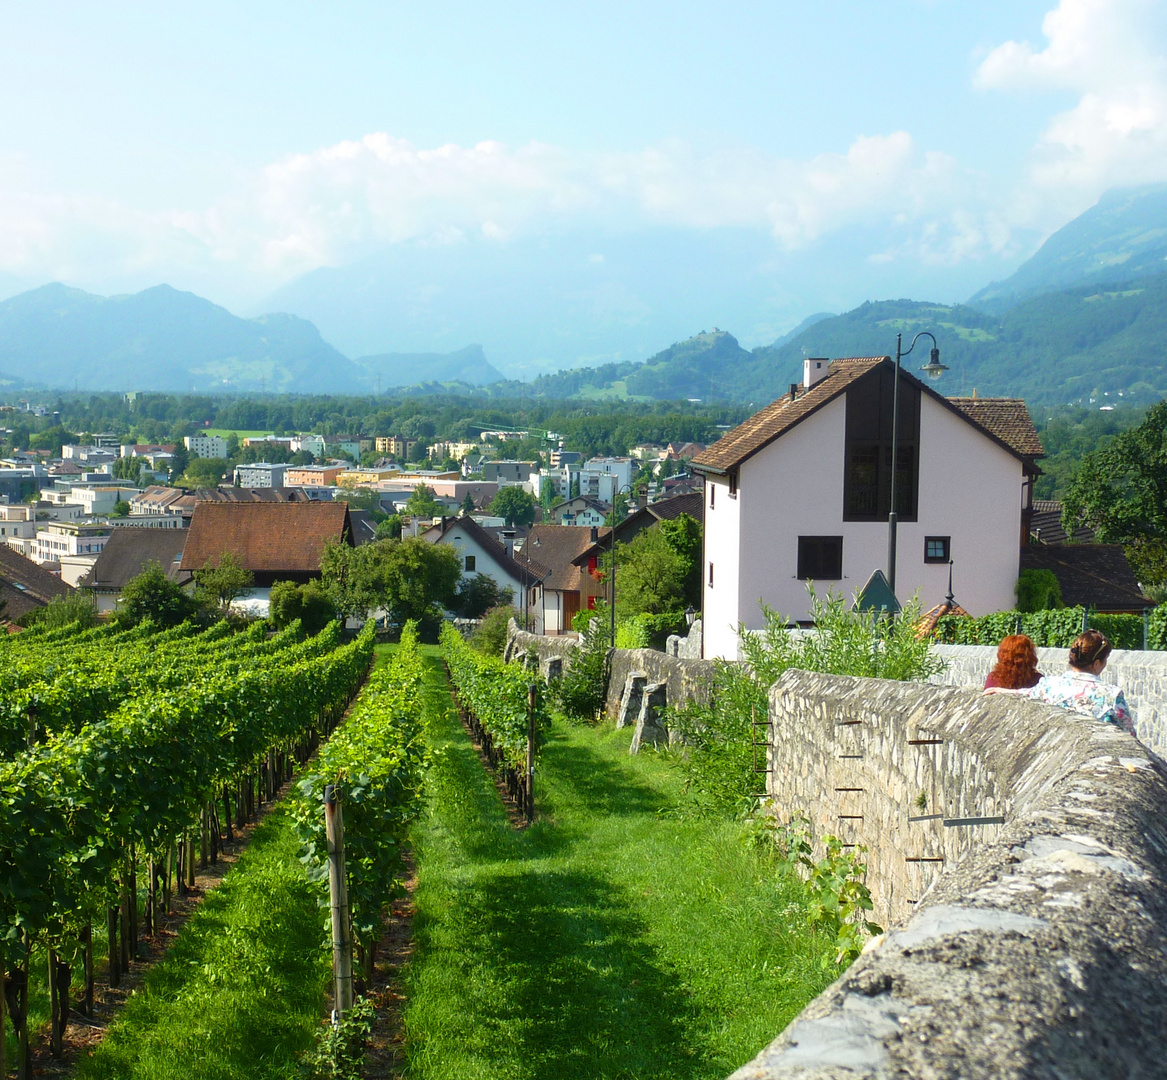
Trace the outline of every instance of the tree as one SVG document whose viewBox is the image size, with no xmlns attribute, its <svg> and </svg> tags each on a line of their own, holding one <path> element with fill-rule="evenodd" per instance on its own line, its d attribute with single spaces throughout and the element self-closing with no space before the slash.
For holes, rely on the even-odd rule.
<svg viewBox="0 0 1167 1080">
<path fill-rule="evenodd" d="M 703 551 L 701 523 L 687 514 L 681 514 L 675 519 L 662 521 L 656 526 L 670 545 L 684 561 L 686 566 L 684 592 L 684 603 L 700 609 L 702 602 L 702 565 Z"/>
<path fill-rule="evenodd" d="M 534 523 L 536 506 L 534 498 L 530 492 L 520 486 L 508 486 L 501 489 L 492 500 L 490 507 L 491 514 L 503 517 L 508 527 L 530 526 Z"/>
<path fill-rule="evenodd" d="M 403 521 L 400 515 L 393 514 L 378 522 L 375 532 L 375 540 L 397 539 L 401 537 L 403 529 Z"/>
<path fill-rule="evenodd" d="M 460 507 L 461 515 L 471 515 L 475 510 L 475 504 L 471 495 L 468 491 L 462 501 Z"/>
<path fill-rule="evenodd" d="M 184 479 L 186 486 L 195 487 L 216 487 L 223 477 L 225 463 L 223 459 L 200 458 L 193 458 L 189 462 L 184 472 Z"/>
<path fill-rule="evenodd" d="M 231 602 L 251 589 L 254 583 L 253 574 L 239 564 L 232 552 L 228 551 L 223 553 L 217 565 L 212 567 L 209 563 L 203 569 L 193 572 L 196 583 L 196 599 L 210 607 L 214 606 L 225 612 L 229 607 Z"/>
<path fill-rule="evenodd" d="M 17 620 L 18 624 L 26 628 L 36 625 L 43 625 L 51 629 L 62 628 L 77 623 L 83 628 L 89 628 L 96 623 L 96 612 L 92 596 L 86 592 L 78 590 L 70 595 L 54 597 L 43 607 L 34 608 L 27 612 Z"/>
<path fill-rule="evenodd" d="M 125 500 L 118 500 L 115 504 L 111 512 L 111 516 L 120 518 L 129 516 L 131 509 L 130 503 Z"/>
<path fill-rule="evenodd" d="M 275 627 L 280 630 L 299 618 L 305 634 L 316 635 L 337 617 L 336 606 L 318 582 L 312 582 L 302 585 L 289 581 L 280 581 L 271 588 L 269 618 Z"/>
<path fill-rule="evenodd" d="M 1064 501 L 1062 522 L 1068 533 L 1081 523 L 1093 528 L 1101 542 L 1122 544 L 1140 582 L 1149 585 L 1167 581 L 1167 399 L 1152 407 L 1141 424 L 1116 436 L 1107 446 L 1085 455 L 1074 476 Z"/>
<path fill-rule="evenodd" d="M 132 456 L 117 459 L 113 465 L 113 474 L 115 478 L 125 480 L 136 485 L 140 482 L 142 469 L 146 462 L 144 458 Z"/>
<path fill-rule="evenodd" d="M 641 532 L 628 545 L 618 544 L 616 549 L 617 571 L 616 613 L 622 617 L 645 613 L 656 614 L 681 610 L 685 602 L 685 588 L 688 565 L 685 559 L 678 553 L 657 525 Z"/>
<path fill-rule="evenodd" d="M 382 508 L 379 492 L 369 489 L 349 489 L 343 495 L 343 501 L 347 502 L 350 509 L 368 512 L 373 522 L 378 524 L 386 519 L 387 515 Z"/>
<path fill-rule="evenodd" d="M 617 492 L 614 497 L 611 511 L 605 516 L 605 524 L 611 527 L 618 525 L 627 518 L 629 509 L 629 498 L 626 492 Z"/>
<path fill-rule="evenodd" d="M 414 517 L 431 518 L 443 515 L 447 512 L 447 508 L 444 504 L 437 500 L 432 489 L 424 484 L 417 484 L 404 507 L 406 513 Z"/>
<path fill-rule="evenodd" d="M 434 641 L 443 608 L 453 606 L 461 573 L 461 560 L 457 551 L 449 545 L 430 543 L 417 537 L 400 540 L 384 540 L 354 548 L 334 543 L 327 545 L 321 560 L 323 586 L 341 614 L 360 619 L 376 608 L 386 609 L 394 621 L 402 623 L 409 619 L 417 619 L 426 637 Z"/>
<path fill-rule="evenodd" d="M 185 472 L 190 459 L 189 454 L 185 446 L 180 440 L 176 444 L 171 460 L 170 484 L 177 484 Z"/>
<path fill-rule="evenodd" d="M 509 587 L 501 588 L 494 579 L 484 573 L 478 573 L 462 580 L 457 593 L 455 609 L 460 616 L 470 619 L 479 619 L 491 608 L 512 605 L 514 600 L 514 589 Z"/>
<path fill-rule="evenodd" d="M 164 569 L 158 561 L 149 561 L 141 572 L 123 587 L 117 615 L 118 621 L 136 625 L 146 618 L 164 627 L 177 625 L 194 616 L 198 606 L 193 598 L 167 577 Z"/>
</svg>

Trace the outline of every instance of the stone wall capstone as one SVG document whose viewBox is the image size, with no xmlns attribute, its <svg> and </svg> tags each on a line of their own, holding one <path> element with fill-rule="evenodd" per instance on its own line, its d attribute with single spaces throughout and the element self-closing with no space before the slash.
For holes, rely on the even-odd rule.
<svg viewBox="0 0 1167 1080">
<path fill-rule="evenodd" d="M 1113 650 L 1101 679 L 1119 686 L 1134 714 L 1136 731 L 1139 740 L 1161 757 L 1167 757 L 1167 651 Z M 932 682 L 945 685 L 981 688 L 988 673 L 996 662 L 996 648 L 991 646 L 937 645 L 930 652 L 946 661 L 946 670 L 933 678 Z M 1068 649 L 1038 648 L 1039 670 L 1046 674 L 1056 674 L 1066 670 Z"/>
<path fill-rule="evenodd" d="M 1129 734 L 1087 717 L 1021 698 L 939 686 L 866 680 L 789 671 L 772 688 L 768 787 L 779 814 L 807 813 L 820 836 L 827 830 L 869 848 L 869 886 L 891 932 L 873 941 L 844 975 L 812 1002 L 764 1052 L 733 1074 L 732 1080 L 762 1080 L 892 1076 L 990 1080 L 1167 1076 L 1162 1043 L 1167 1003 L 1167 769 Z M 969 822 L 980 818 L 1004 818 L 1001 824 Z"/>
<path fill-rule="evenodd" d="M 709 702 L 716 665 L 715 661 L 679 659 L 651 649 L 617 650 L 611 652 L 609 678 L 606 697 L 606 713 L 612 720 L 619 720 L 621 703 L 628 680 L 635 673 L 642 674 L 650 684 L 665 684 L 667 706 L 675 706 L 690 700 Z"/>
</svg>

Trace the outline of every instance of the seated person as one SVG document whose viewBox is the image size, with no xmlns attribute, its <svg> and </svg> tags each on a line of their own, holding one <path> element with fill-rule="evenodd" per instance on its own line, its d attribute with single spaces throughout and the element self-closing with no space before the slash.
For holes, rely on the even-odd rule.
<svg viewBox="0 0 1167 1080">
<path fill-rule="evenodd" d="M 996 664 L 987 676 L 985 683 L 985 692 L 1027 690 L 1036 685 L 1042 676 L 1037 669 L 1037 653 L 1033 641 L 1023 633 L 1004 637 L 998 648 Z"/>
<path fill-rule="evenodd" d="M 1133 717 L 1122 692 L 1116 685 L 1101 682 L 1099 677 L 1106 664 L 1113 645 L 1098 630 L 1087 630 L 1076 639 L 1070 649 L 1068 670 L 1060 675 L 1043 677 L 1028 694 L 1035 699 L 1093 716 L 1097 719 L 1113 724 L 1134 735 Z"/>
</svg>

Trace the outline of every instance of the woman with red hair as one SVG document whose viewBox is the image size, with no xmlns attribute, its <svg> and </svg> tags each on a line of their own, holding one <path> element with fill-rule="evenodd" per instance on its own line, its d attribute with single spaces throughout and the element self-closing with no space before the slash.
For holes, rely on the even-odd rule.
<svg viewBox="0 0 1167 1080">
<path fill-rule="evenodd" d="M 1042 677 L 1037 668 L 1037 653 L 1033 641 L 1025 634 L 1014 634 L 1004 638 L 998 648 L 996 664 L 990 672 L 985 683 L 985 691 L 1007 690 L 1011 691 L 1026 690 L 1036 685 Z"/>
</svg>

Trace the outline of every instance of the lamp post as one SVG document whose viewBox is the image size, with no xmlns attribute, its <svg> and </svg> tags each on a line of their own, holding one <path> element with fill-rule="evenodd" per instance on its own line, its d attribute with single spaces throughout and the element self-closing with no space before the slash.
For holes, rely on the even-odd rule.
<svg viewBox="0 0 1167 1080">
<path fill-rule="evenodd" d="M 897 495 L 898 447 L 898 419 L 899 397 L 898 393 L 901 359 L 910 354 L 921 336 L 927 336 L 933 341 L 929 362 L 920 369 L 935 380 L 948 368 L 940 362 L 939 351 L 934 335 L 926 331 L 921 331 L 915 335 L 908 350 L 902 350 L 902 334 L 897 334 L 897 345 L 893 383 L 893 405 L 891 451 L 891 464 L 888 524 L 888 584 L 893 597 L 896 591 L 896 563 L 898 518 L 896 509 Z"/>
<path fill-rule="evenodd" d="M 616 505 L 618 497 L 626 492 L 634 493 L 634 487 L 630 484 L 622 486 L 613 493 L 613 506 L 612 517 L 613 523 L 611 527 L 609 548 L 610 558 L 610 647 L 614 649 L 616 640 L 616 620 L 615 611 L 616 589 L 616 565 L 614 549 L 616 527 L 618 523 L 615 520 Z"/>
</svg>

